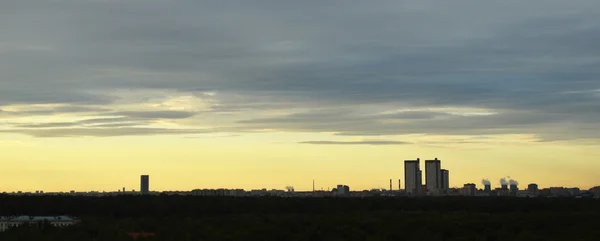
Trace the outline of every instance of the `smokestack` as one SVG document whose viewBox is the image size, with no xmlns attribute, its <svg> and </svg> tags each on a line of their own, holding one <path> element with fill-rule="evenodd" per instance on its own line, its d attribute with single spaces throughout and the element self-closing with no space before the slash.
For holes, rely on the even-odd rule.
<svg viewBox="0 0 600 241">
<path fill-rule="evenodd" d="M 482 179 L 482 183 L 484 186 L 484 192 L 486 193 L 490 193 L 491 191 L 491 182 L 487 179 Z"/>
<path fill-rule="evenodd" d="M 509 180 L 510 186 L 510 191 L 513 192 L 517 192 L 518 190 L 518 182 L 512 179 Z"/>
<path fill-rule="evenodd" d="M 400 192 L 401 188 L 401 179 L 398 179 L 398 189 Z"/>
</svg>

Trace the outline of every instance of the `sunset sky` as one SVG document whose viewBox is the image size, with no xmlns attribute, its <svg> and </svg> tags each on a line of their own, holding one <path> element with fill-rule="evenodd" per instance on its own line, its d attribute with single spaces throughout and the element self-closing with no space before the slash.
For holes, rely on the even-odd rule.
<svg viewBox="0 0 600 241">
<path fill-rule="evenodd" d="M 283 188 L 293 186 L 298 190 L 311 190 L 313 177 L 318 189 L 329 189 L 340 183 L 354 189 L 388 188 L 390 179 L 404 179 L 403 160 L 441 158 L 443 168 L 450 170 L 450 187 L 490 179 L 496 187 L 500 178 L 508 176 L 520 183 L 520 189 L 535 181 L 540 187 L 557 186 L 589 188 L 600 184 L 600 0 L 514 0 L 492 1 L 470 0 L 409 0 L 341 1 L 234 0 L 213 1 L 187 0 L 4 0 L 0 2 L 0 191 L 114 191 L 123 187 L 139 190 L 139 174 L 149 174 L 151 190 L 189 190 L 197 188 Z"/>
</svg>

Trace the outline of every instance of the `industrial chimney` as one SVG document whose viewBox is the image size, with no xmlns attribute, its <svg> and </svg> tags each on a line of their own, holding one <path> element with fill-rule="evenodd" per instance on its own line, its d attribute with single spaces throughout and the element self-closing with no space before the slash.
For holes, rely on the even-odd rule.
<svg viewBox="0 0 600 241">
<path fill-rule="evenodd" d="M 491 191 L 491 183 L 488 179 L 484 179 L 483 178 L 482 183 L 484 186 L 484 192 L 486 193 L 490 193 Z"/>
<path fill-rule="evenodd" d="M 515 180 L 511 179 L 509 180 L 510 186 L 510 191 L 513 192 L 517 192 L 518 190 L 518 185 L 519 183 Z"/>
<path fill-rule="evenodd" d="M 484 192 L 486 193 L 490 193 L 491 191 L 491 185 L 490 184 L 486 184 L 484 187 Z"/>
<path fill-rule="evenodd" d="M 508 182 L 505 178 L 501 178 L 500 181 L 502 191 L 503 190 L 508 190 Z"/>
</svg>

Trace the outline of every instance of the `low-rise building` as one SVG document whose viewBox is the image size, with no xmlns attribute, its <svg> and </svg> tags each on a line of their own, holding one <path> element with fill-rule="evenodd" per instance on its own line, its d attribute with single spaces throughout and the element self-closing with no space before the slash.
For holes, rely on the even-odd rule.
<svg viewBox="0 0 600 241">
<path fill-rule="evenodd" d="M 596 187 L 590 189 L 589 191 L 594 194 L 595 199 L 596 198 L 600 198 L 600 186 L 596 186 Z"/>
<path fill-rule="evenodd" d="M 349 186 L 345 185 L 337 185 L 337 188 L 334 189 L 333 194 L 337 196 L 346 196 L 350 194 L 350 191 Z"/>
<path fill-rule="evenodd" d="M 468 184 L 464 184 L 463 191 L 463 195 L 468 196 L 475 196 L 476 190 L 476 184 L 472 183 L 466 183 Z"/>
<path fill-rule="evenodd" d="M 10 216 L 8 217 L 0 217 L 0 232 L 3 232 L 10 228 L 18 227 L 25 224 L 32 225 L 46 222 L 53 226 L 58 227 L 64 227 L 69 226 L 75 224 L 80 221 L 70 216 Z"/>
<path fill-rule="evenodd" d="M 501 187 L 503 188 L 497 188 L 493 191 L 495 192 L 495 196 L 504 197 L 509 196 L 509 189 L 505 187 Z"/>
<path fill-rule="evenodd" d="M 569 196 L 574 197 L 579 195 L 580 193 L 580 189 L 578 188 L 567 188 L 567 192 L 569 193 Z"/>
<path fill-rule="evenodd" d="M 516 197 L 528 198 L 535 197 L 535 196 L 532 192 L 534 191 L 524 190 L 519 190 L 518 192 L 517 190 Z"/>
</svg>

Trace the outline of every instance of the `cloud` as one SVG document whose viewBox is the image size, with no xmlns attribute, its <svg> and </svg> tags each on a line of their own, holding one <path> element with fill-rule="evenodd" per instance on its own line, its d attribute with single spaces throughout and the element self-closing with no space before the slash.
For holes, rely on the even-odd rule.
<svg viewBox="0 0 600 241">
<path fill-rule="evenodd" d="M 126 116 L 131 118 L 154 119 L 182 119 L 191 117 L 195 115 L 195 112 L 181 111 L 164 110 L 160 111 L 126 111 L 110 113 L 109 115 Z"/>
<path fill-rule="evenodd" d="M 92 124 L 90 125 L 97 124 L 103 124 L 110 123 L 123 122 L 132 121 L 133 119 L 126 117 L 114 117 L 112 118 L 96 118 L 86 119 L 75 122 L 72 123 L 77 124 Z"/>
<path fill-rule="evenodd" d="M 158 128 L 130 127 L 125 127 L 121 128 L 71 128 L 49 129 L 23 129 L 1 130 L 0 131 L 6 133 L 19 133 L 29 135 L 35 137 L 105 137 L 128 136 L 139 136 L 162 135 L 176 135 L 191 134 L 210 133 L 212 130 L 200 129 L 180 129 Z"/>
<path fill-rule="evenodd" d="M 55 1 L 31 0 L 14 2 L 0 2 L 0 73 L 0 118 L 10 118 L 67 114 L 79 117 L 106 116 L 110 114 L 134 119 L 167 120 L 194 126 L 217 125 L 228 131 L 253 131 L 271 129 L 290 131 L 336 133 L 340 135 L 387 135 L 425 133 L 433 135 L 489 135 L 518 133 L 538 135 L 545 140 L 599 139 L 600 103 L 599 58 L 600 26 L 597 20 L 600 4 L 593 0 L 550 0 L 481 2 L 473 0 L 439 1 L 391 1 L 340 3 L 332 2 L 310 2 L 234 1 Z M 207 108 L 174 103 L 167 108 L 150 101 L 166 97 L 197 96 Z M 7 112 L 8 106 L 58 103 L 67 107 L 54 109 Z M 490 115 L 458 115 L 442 109 L 484 109 Z M 141 98 L 124 98 L 120 92 L 143 93 Z"/>
<path fill-rule="evenodd" d="M 17 117 L 40 116 L 44 116 L 60 114 L 84 114 L 88 113 L 97 114 L 107 112 L 111 110 L 103 107 L 93 106 L 62 105 L 58 106 L 54 106 L 24 105 L 26 106 L 20 105 L 22 106 L 9 106 L 10 108 L 16 110 L 4 110 L 0 109 L 0 117 Z"/>
<path fill-rule="evenodd" d="M 402 111 L 400 112 L 385 114 L 381 117 L 392 119 L 432 119 L 438 117 L 444 117 L 452 115 L 448 113 L 439 112 L 427 111 Z"/>
<path fill-rule="evenodd" d="M 29 129 L 38 128 L 46 128 L 69 127 L 81 126 L 94 127 L 109 127 L 126 126 L 143 125 L 149 123 L 145 121 L 141 121 L 134 119 L 126 117 L 118 117 L 114 118 L 94 118 L 81 120 L 77 121 L 67 122 L 58 122 L 36 123 L 30 124 L 8 123 L 11 125 L 18 128 L 25 128 Z"/>
<path fill-rule="evenodd" d="M 76 125 L 76 123 L 70 122 L 52 122 L 50 123 L 29 124 L 20 124 L 16 125 L 16 127 L 21 128 L 44 128 L 63 127 L 69 127 L 75 125 Z"/>
<path fill-rule="evenodd" d="M 308 141 L 300 142 L 298 143 L 305 144 L 327 145 L 397 145 L 412 144 L 408 142 L 397 141 L 383 140 L 373 140 L 371 141 Z"/>
</svg>

